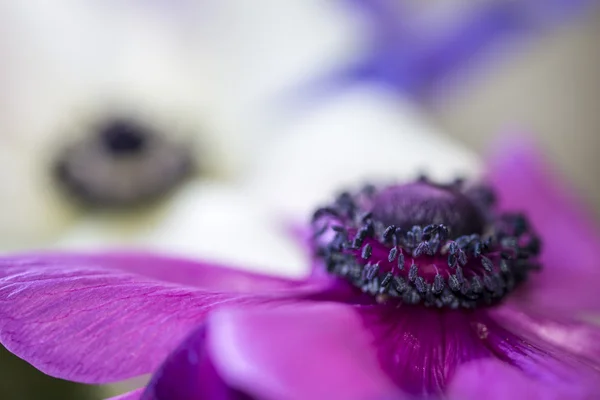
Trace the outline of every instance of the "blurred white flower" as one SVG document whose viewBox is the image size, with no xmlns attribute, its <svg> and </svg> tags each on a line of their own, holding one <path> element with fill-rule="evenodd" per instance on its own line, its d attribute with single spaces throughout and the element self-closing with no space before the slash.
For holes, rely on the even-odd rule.
<svg viewBox="0 0 600 400">
<path fill-rule="evenodd" d="M 1 236 L 7 238 L 12 226 L 24 229 L 18 243 L 23 247 L 54 246 L 63 248 L 136 247 L 247 264 L 270 272 L 301 273 L 304 265 L 301 255 L 281 231 L 287 218 L 305 218 L 316 202 L 325 199 L 343 186 L 364 179 L 401 179 L 423 171 L 440 178 L 477 172 L 477 160 L 469 151 L 443 137 L 407 102 L 403 103 L 368 83 L 300 108 L 285 99 L 295 89 L 347 63 L 364 43 L 363 26 L 351 9 L 316 0 L 262 1 L 260 8 L 234 0 L 206 2 L 200 7 L 191 2 L 107 3 L 100 4 L 65 0 L 53 5 L 3 5 L 11 23 L 7 25 L 13 35 L 25 37 L 19 46 L 12 42 L 3 51 L 10 55 L 12 68 L 6 72 L 19 98 L 0 114 L 0 120 L 21 147 L 10 147 L 17 161 L 4 160 L 3 171 L 17 171 L 11 193 L 22 193 L 9 213 L 0 216 Z M 87 144 L 88 136 L 98 134 L 98 125 L 123 116 L 176 140 L 194 139 L 202 172 L 167 199 L 155 205 L 127 210 L 75 210 L 51 182 L 51 167 L 65 144 L 85 144 L 87 151 L 106 143 Z M 70 161 L 73 176 L 81 177 L 80 162 Z M 119 135 L 117 150 L 134 148 L 129 137 L 124 145 Z M 102 170 L 113 171 L 111 163 L 100 161 Z M 107 175 L 91 177 L 104 185 Z M 45 241 L 31 238 L 45 232 Z M 15 163 L 27 161 L 29 170 Z M 80 177 L 75 186 L 81 191 Z"/>
<path fill-rule="evenodd" d="M 196 3 L 191 1 L 109 2 L 98 3 L 74 0 L 61 0 L 56 2 L 3 3 L 0 7 L 2 68 L 0 74 L 4 89 L 0 99 L 0 149 L 8 154 L 0 159 L 1 176 L 0 195 L 5 205 L 0 213 L 0 248 L 17 248 L 43 245 L 80 218 L 105 219 L 105 216 L 91 217 L 71 204 L 53 180 L 54 168 L 64 149 L 89 140 L 114 119 L 125 118 L 177 141 L 196 144 L 195 158 L 201 170 L 200 177 L 234 178 L 247 168 L 272 133 L 265 129 L 272 97 L 284 87 L 292 86 L 318 71 L 325 59 L 334 60 L 347 46 L 350 29 L 337 9 L 324 12 L 317 1 L 306 2 L 296 1 L 285 5 L 272 1 L 258 8 L 232 1 Z M 66 164 L 77 166 L 77 176 L 84 175 L 81 170 L 100 168 L 82 165 L 80 157 Z M 122 215 L 116 219 L 128 220 Z"/>
<path fill-rule="evenodd" d="M 204 83 L 205 76 L 194 62 L 197 52 L 184 59 L 185 50 L 174 46 L 177 40 L 172 29 L 144 14 L 145 18 L 137 18 L 134 12 L 123 7 L 111 8 L 90 2 L 64 0 L 59 2 L 3 3 L 0 7 L 0 24 L 2 31 L 0 46 L 3 61 L 0 78 L 4 85 L 0 100 L 0 149 L 5 155 L 0 158 L 0 195 L 4 205 L 0 214 L 0 243 L 3 248 L 38 246 L 68 227 L 79 212 L 62 194 L 53 180 L 53 169 L 62 147 L 82 138 L 96 134 L 96 126 L 108 119 L 123 116 L 142 121 L 153 129 L 164 132 L 171 137 L 201 140 L 203 100 L 210 90 Z"/>
</svg>

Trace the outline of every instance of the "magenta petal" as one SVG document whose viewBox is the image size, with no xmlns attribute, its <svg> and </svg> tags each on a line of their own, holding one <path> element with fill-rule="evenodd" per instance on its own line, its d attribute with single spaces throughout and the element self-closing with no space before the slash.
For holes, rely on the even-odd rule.
<svg viewBox="0 0 600 400">
<path fill-rule="evenodd" d="M 598 250 L 600 246 L 600 234 L 590 214 L 576 197 L 574 191 L 552 173 L 553 169 L 538 152 L 533 144 L 522 140 L 511 140 L 500 146 L 489 167 L 489 177 L 498 192 L 501 209 L 526 212 L 542 239 L 543 245 L 541 260 L 544 268 L 540 274 L 531 274 L 531 282 L 522 294 L 527 302 L 536 301 L 542 307 L 548 306 L 560 309 L 579 309 L 596 310 L 600 309 L 600 297 L 596 293 L 600 283 L 600 268 L 598 268 Z"/>
<path fill-rule="evenodd" d="M 206 324 L 199 329 L 195 331 L 170 355 L 157 372 L 153 376 L 141 400 L 199 400 L 203 399 L 214 400 L 245 400 L 249 397 L 229 386 L 216 371 L 208 352 L 206 341 Z"/>
<path fill-rule="evenodd" d="M 200 261 L 144 252 L 135 252 L 116 251 L 112 252 L 92 253 L 66 253 L 52 252 L 20 257 L 24 259 L 31 258 L 41 258 L 46 262 L 59 263 L 63 265 L 80 265 L 82 261 L 89 264 L 101 265 L 102 267 L 116 269 L 145 276 L 167 282 L 207 289 L 216 292 L 259 292 L 285 290 L 306 284 L 303 282 L 254 273 L 238 268 L 231 268 L 217 263 Z"/>
<path fill-rule="evenodd" d="M 578 394 L 568 399 L 591 399 L 600 392 L 600 365 L 596 349 L 598 345 L 593 343 L 594 338 L 592 330 L 580 331 L 584 326 L 573 323 L 571 327 L 565 322 L 553 322 L 553 319 L 543 319 L 536 317 L 536 323 L 530 316 L 511 310 L 505 311 L 503 306 L 498 310 L 491 311 L 478 317 L 477 324 L 481 326 L 481 339 L 497 358 L 517 368 L 526 376 L 558 389 Z M 549 330 L 544 332 L 544 326 Z"/>
<path fill-rule="evenodd" d="M 481 333 L 478 326 L 474 321 L 474 313 L 458 311 L 443 311 L 421 307 L 404 306 L 400 307 L 378 305 L 370 307 L 363 307 L 359 309 L 365 324 L 375 339 L 377 354 L 387 373 L 401 390 L 415 396 L 442 395 L 455 370 L 459 365 L 474 360 L 491 357 L 493 354 L 481 340 Z"/>
<path fill-rule="evenodd" d="M 542 343 L 544 347 L 555 349 L 552 353 L 563 354 L 587 366 L 600 370 L 600 329 L 599 325 L 571 319 L 559 315 L 549 314 L 543 310 L 534 311 L 521 309 L 506 305 L 489 311 L 494 320 L 513 333 L 532 343 Z M 600 379 L 600 372 L 597 377 Z"/>
<path fill-rule="evenodd" d="M 503 400 L 507 399 L 516 400 L 548 400 L 575 399 L 579 397 L 572 397 L 577 393 L 569 392 L 563 388 L 552 387 L 528 377 L 516 368 L 512 367 L 506 363 L 493 359 L 486 359 L 470 362 L 458 368 L 447 392 L 447 397 L 451 400 Z"/>
<path fill-rule="evenodd" d="M 119 257 L 122 266 L 109 257 L 106 262 L 101 256 L 42 256 L 7 257 L 0 260 L 0 339 L 6 348 L 47 374 L 65 379 L 90 383 L 112 382 L 152 372 L 190 331 L 204 320 L 207 313 L 217 305 L 263 302 L 300 293 L 292 291 L 261 296 L 257 295 L 212 292 L 190 287 L 181 287 L 149 278 L 106 267 L 115 266 L 125 269 L 132 266 Z M 154 259 L 148 256 L 146 265 L 168 269 L 168 259 Z"/>
<path fill-rule="evenodd" d="M 305 303 L 275 307 L 258 307 L 222 310 L 210 316 L 208 324 L 208 338 L 209 352 L 220 375 L 233 386 L 254 397 L 267 400 L 288 399 L 292 400 L 367 399 L 389 398 L 397 390 L 380 367 L 374 350 L 372 338 L 351 306 L 333 303 Z"/>
</svg>

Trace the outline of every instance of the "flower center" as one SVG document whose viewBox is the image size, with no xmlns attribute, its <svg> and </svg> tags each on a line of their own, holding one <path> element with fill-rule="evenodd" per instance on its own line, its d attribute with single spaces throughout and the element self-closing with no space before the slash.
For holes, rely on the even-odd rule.
<svg viewBox="0 0 600 400">
<path fill-rule="evenodd" d="M 99 131 L 100 140 L 107 152 L 117 155 L 122 154 L 136 154 L 142 152 L 149 138 L 147 130 L 138 125 L 126 120 L 113 120 Z"/>
<path fill-rule="evenodd" d="M 96 207 L 123 208 L 135 206 L 155 200 L 168 193 L 192 173 L 194 162 L 191 149 L 186 144 L 173 141 L 166 135 L 134 119 L 118 117 L 112 117 L 104 121 L 98 128 L 90 130 L 89 134 L 71 143 L 57 157 L 55 167 L 55 176 L 59 184 L 72 197 L 84 205 Z"/>
<path fill-rule="evenodd" d="M 475 233 L 481 234 L 484 227 L 484 219 L 473 202 L 460 192 L 452 188 L 420 182 L 398 186 L 391 186 L 380 191 L 372 200 L 373 217 L 385 224 L 400 227 L 409 228 L 416 225 L 421 226 L 432 224 L 443 224 L 451 230 L 453 234 L 457 236 Z"/>
<path fill-rule="evenodd" d="M 525 216 L 517 214 L 495 212 L 493 192 L 484 186 L 466 186 L 460 181 L 450 185 L 441 185 L 421 180 L 416 182 L 379 188 L 368 186 L 355 193 L 344 192 L 330 205 L 317 210 L 313 217 L 314 239 L 318 257 L 322 258 L 329 273 L 344 278 L 364 292 L 376 296 L 379 301 L 386 301 L 394 298 L 408 304 L 421 304 L 442 308 L 471 308 L 497 303 L 528 277 L 529 271 L 539 269 L 536 259 L 540 248 L 539 239 L 531 230 Z"/>
</svg>

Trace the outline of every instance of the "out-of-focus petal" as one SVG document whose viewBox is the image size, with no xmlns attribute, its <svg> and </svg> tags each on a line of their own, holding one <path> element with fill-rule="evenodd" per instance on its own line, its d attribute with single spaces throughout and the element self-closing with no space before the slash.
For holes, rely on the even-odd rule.
<svg viewBox="0 0 600 400">
<path fill-rule="evenodd" d="M 559 315 L 555 313 L 549 314 L 547 310 L 532 308 L 526 309 L 521 305 L 516 306 L 507 305 L 490 310 L 491 315 L 503 326 L 522 337 L 529 340 L 540 341 L 555 347 L 567 353 L 572 357 L 582 360 L 589 364 L 600 368 L 600 325 L 586 322 Z"/>
<path fill-rule="evenodd" d="M 111 397 L 111 398 L 106 400 L 136 400 L 140 399 L 143 392 L 143 389 L 136 389 L 136 390 L 129 392 L 123 394 L 115 397 Z"/>
<path fill-rule="evenodd" d="M 208 341 L 209 351 L 217 371 L 232 386 L 254 397 L 269 400 L 284 399 L 369 399 L 384 398 L 394 393 L 396 389 L 379 365 L 372 338 L 359 316 L 347 305 L 328 303 L 303 303 L 272 308 L 262 308 L 221 310 L 210 317 L 208 328 Z"/>
<path fill-rule="evenodd" d="M 517 2 L 486 0 L 475 3 L 469 2 L 449 2 L 429 5 L 422 7 L 416 3 L 385 0 L 353 0 L 365 14 L 370 27 L 371 41 L 362 59 L 341 78 L 358 81 L 371 80 L 385 84 L 406 95 L 410 95 L 421 100 L 430 100 L 447 81 L 470 70 L 485 56 L 494 55 L 496 61 L 498 53 L 550 28 L 591 8 L 594 2 L 586 0 L 569 2 L 562 0 Z"/>
<path fill-rule="evenodd" d="M 498 193 L 500 207 L 505 210 L 522 211 L 526 213 L 542 240 L 542 249 L 541 260 L 543 268 L 540 273 L 532 274 L 530 281 L 521 293 L 525 302 L 535 301 L 542 307 L 548 306 L 562 309 L 597 310 L 600 306 L 600 297 L 596 294 L 600 281 L 600 269 L 598 269 L 598 250 L 600 246 L 600 233 L 597 228 L 596 222 L 575 193 L 553 170 L 553 166 L 546 161 L 531 141 L 514 138 L 499 144 L 489 161 L 489 178 Z"/>
<path fill-rule="evenodd" d="M 210 357 L 206 342 L 206 326 L 204 325 L 199 329 L 195 331 L 171 354 L 154 375 L 143 395 L 142 400 L 197 400 L 201 399 L 220 400 L 244 400 L 250 398 L 229 386 L 217 372 Z"/>
<path fill-rule="evenodd" d="M 569 393 L 530 378 L 517 369 L 504 362 L 494 359 L 484 359 L 471 362 L 459 367 L 454 377 L 451 381 L 447 394 L 448 398 L 454 400 L 478 400 L 482 399 L 493 400 L 503 400 L 507 399 L 518 400 L 550 400 L 573 399 L 577 397 L 570 397 L 575 393 Z"/>
<path fill-rule="evenodd" d="M 557 390 L 573 394 L 571 399 L 592 399 L 600 392 L 600 365 L 594 338 L 597 334 L 597 330 L 573 323 L 557 322 L 550 318 L 532 317 L 524 313 L 507 311 L 501 308 L 487 313 L 482 313 L 473 319 L 473 324 L 477 326 L 482 343 L 500 360 L 517 368 L 525 375 Z M 578 343 L 568 343 L 569 339 L 582 341 Z M 589 354 L 584 348 L 589 345 Z"/>
<path fill-rule="evenodd" d="M 41 160 L 41 154 L 20 143 L 8 134 L 4 127 L 0 137 L 0 170 L 12 172 L 3 174 L 0 178 L 0 202 L 4 205 L 0 211 L 0 250 L 4 251 L 8 249 L 22 249 L 43 243 L 53 236 L 66 229 L 75 220 L 76 212 L 68 207 L 52 185 L 51 179 L 47 175 L 47 171 Z"/>
<path fill-rule="evenodd" d="M 399 180 L 415 177 L 419 172 L 428 173 L 433 179 L 448 180 L 460 175 L 466 177 L 477 175 L 479 171 L 479 161 L 474 153 L 436 131 L 417 111 L 407 104 L 401 104 L 391 95 L 375 88 L 362 86 L 328 98 L 306 109 L 298 111 L 286 124 L 281 126 L 281 135 L 266 146 L 265 156 L 260 159 L 256 168 L 248 180 L 253 193 L 257 195 L 282 217 L 295 218 L 299 221 L 306 221 L 316 205 L 327 200 L 348 185 L 360 185 L 366 180 L 382 181 Z"/>
<path fill-rule="evenodd" d="M 291 242 L 273 220 L 273 216 L 249 195 L 235 186 L 222 184 L 212 181 L 190 183 L 151 214 L 141 212 L 127 217 L 121 213 L 93 215 L 78 224 L 59 240 L 56 246 L 62 249 L 96 249 L 100 246 L 112 248 L 132 248 L 163 252 L 180 256 L 215 260 L 222 263 L 239 265 L 254 271 L 289 276 L 299 277 L 307 274 L 306 261 L 302 256 L 300 249 Z"/>
<path fill-rule="evenodd" d="M 204 320 L 207 313 L 216 306 L 230 304 L 259 303 L 301 294 L 297 291 L 289 290 L 264 295 L 217 292 L 186 286 L 180 286 L 109 267 L 130 268 L 138 271 L 147 267 L 157 275 L 164 276 L 172 261 L 165 258 L 150 266 L 150 256 L 109 256 L 105 259 L 98 256 L 27 256 L 6 257 L 0 261 L 0 338 L 5 347 L 47 374 L 66 379 L 91 383 L 103 383 L 121 380 L 152 372 L 187 333 Z M 208 281 L 218 286 L 224 284 L 218 279 Z M 280 286 L 276 281 L 272 281 L 276 288 Z M 177 279 L 186 279 L 184 273 Z"/>
<path fill-rule="evenodd" d="M 208 157 L 214 158 L 234 167 L 237 173 L 244 173 L 257 156 L 262 156 L 265 143 L 280 132 L 273 130 L 273 122 L 279 121 L 285 113 L 281 98 L 298 86 L 329 69 L 348 60 L 356 50 L 356 43 L 361 40 L 361 32 L 357 28 L 357 24 L 342 3 L 317 0 L 290 0 L 285 3 L 275 0 L 263 0 L 259 8 L 253 3 L 246 3 L 235 0 L 207 0 L 202 2 L 204 20 L 201 25 L 210 48 L 212 61 L 215 66 L 214 81 L 220 84 L 219 91 L 211 95 L 212 105 L 206 122 L 218 129 L 219 137 L 215 136 Z"/>
<path fill-rule="evenodd" d="M 212 140 L 225 141 L 219 133 L 204 128 L 205 116 L 205 100 L 210 98 L 204 65 L 210 63 L 210 57 L 201 57 L 193 51 L 201 47 L 189 36 L 186 44 L 173 24 L 165 24 L 164 17 L 150 15 L 139 2 L 83 2 L 66 0 L 52 5 L 15 3 L 3 3 L 0 7 L 2 69 L 0 79 L 3 89 L 0 98 L 0 169 L 11 172 L 0 176 L 0 200 L 5 205 L 0 212 L 0 249 L 23 249 L 46 244 L 72 224 L 80 210 L 65 200 L 53 181 L 54 166 L 59 150 L 73 138 L 93 134 L 95 124 L 108 117 L 134 116 L 149 125 L 167 131 L 168 135 L 196 139 L 203 145 Z M 225 162 L 204 156 L 202 162 L 203 170 L 226 170 Z"/>
</svg>

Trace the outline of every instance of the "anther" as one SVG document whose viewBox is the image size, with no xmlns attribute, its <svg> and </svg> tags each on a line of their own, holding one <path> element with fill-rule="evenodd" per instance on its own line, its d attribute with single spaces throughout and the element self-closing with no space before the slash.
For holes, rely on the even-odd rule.
<svg viewBox="0 0 600 400">
<path fill-rule="evenodd" d="M 391 272 L 387 272 L 381 282 L 381 286 L 383 287 L 387 287 L 390 283 L 392 279 L 393 275 Z"/>
<path fill-rule="evenodd" d="M 366 227 L 361 227 L 357 232 L 355 238 L 361 240 L 359 241 L 363 241 L 368 235 L 368 229 L 364 228 Z"/>
<path fill-rule="evenodd" d="M 367 278 L 368 280 L 372 280 L 378 274 L 379 270 L 379 264 L 375 264 L 371 266 L 367 273 Z"/>
<path fill-rule="evenodd" d="M 360 216 L 359 221 L 362 223 L 366 223 L 372 218 L 372 214 L 374 214 L 370 211 L 365 213 Z"/>
<path fill-rule="evenodd" d="M 312 222 L 314 222 L 320 218 L 325 215 L 327 215 L 335 217 L 339 217 L 337 211 L 330 207 L 323 207 L 318 209 L 313 213 Z"/>
<path fill-rule="evenodd" d="M 493 270 L 493 262 L 488 258 L 484 256 L 481 256 L 481 263 L 484 269 L 488 272 L 492 272 Z"/>
<path fill-rule="evenodd" d="M 394 289 L 400 294 L 401 294 L 406 290 L 408 286 L 406 282 L 403 277 L 398 276 L 394 276 L 392 280 Z"/>
<path fill-rule="evenodd" d="M 416 279 L 418 275 L 418 267 L 416 264 L 412 264 L 409 270 L 409 272 L 408 277 L 409 281 L 414 282 Z"/>
<path fill-rule="evenodd" d="M 390 262 L 390 263 L 394 261 L 397 255 L 398 251 L 397 247 L 392 247 L 389 252 L 388 257 L 388 262 Z"/>
<path fill-rule="evenodd" d="M 423 230 L 423 237 L 425 240 L 429 240 L 433 234 L 434 235 L 437 231 L 438 227 L 439 226 L 430 224 L 430 225 L 425 226 Z"/>
<path fill-rule="evenodd" d="M 471 289 L 472 289 L 474 293 L 481 293 L 483 290 L 483 285 L 480 278 L 478 276 L 474 276 L 471 280 Z"/>
<path fill-rule="evenodd" d="M 456 254 L 449 254 L 447 259 L 447 263 L 450 268 L 454 268 L 455 267 L 457 262 L 457 258 Z"/>
<path fill-rule="evenodd" d="M 389 225 L 384 231 L 382 235 L 382 239 L 384 243 L 386 243 L 390 242 L 396 231 L 396 227 L 392 225 Z"/>
<path fill-rule="evenodd" d="M 457 266 L 455 272 L 456 279 L 457 279 L 460 284 L 462 284 L 466 281 L 464 281 L 464 277 L 462 269 L 460 266 Z"/>
<path fill-rule="evenodd" d="M 466 265 L 468 260 L 465 252 L 461 250 L 459 250 L 458 255 L 458 259 L 461 265 Z"/>
<path fill-rule="evenodd" d="M 429 249 L 429 245 L 428 242 L 421 242 L 415 249 L 413 252 L 413 256 L 416 257 L 418 257 L 425 253 L 428 253 Z"/>
<path fill-rule="evenodd" d="M 455 291 L 459 291 L 461 286 L 459 281 L 455 275 L 450 275 L 448 279 L 448 283 L 451 290 Z"/>
<path fill-rule="evenodd" d="M 366 244 L 363 248 L 361 253 L 361 257 L 366 260 L 370 258 L 372 253 L 372 247 L 370 244 Z"/>
<path fill-rule="evenodd" d="M 426 291 L 426 286 L 425 282 L 423 278 L 419 276 L 420 277 L 417 277 L 414 283 L 416 288 L 419 293 L 425 293 Z"/>
<path fill-rule="evenodd" d="M 404 270 L 405 259 L 404 255 L 400 250 L 400 254 L 398 256 L 398 262 L 397 264 L 398 268 L 400 271 Z"/>
<path fill-rule="evenodd" d="M 450 254 L 455 255 L 456 255 L 459 250 L 459 246 L 458 245 L 455 241 L 451 241 L 448 246 L 448 250 Z"/>
<path fill-rule="evenodd" d="M 403 297 L 403 301 L 407 304 L 411 304 L 413 305 L 418 304 L 421 300 L 421 298 L 418 293 L 414 290 L 409 290 L 404 293 Z"/>
<path fill-rule="evenodd" d="M 436 294 L 440 294 L 443 291 L 444 287 L 445 286 L 443 277 L 439 274 L 437 274 L 434 279 L 433 288 L 432 288 L 434 293 Z"/>
</svg>

